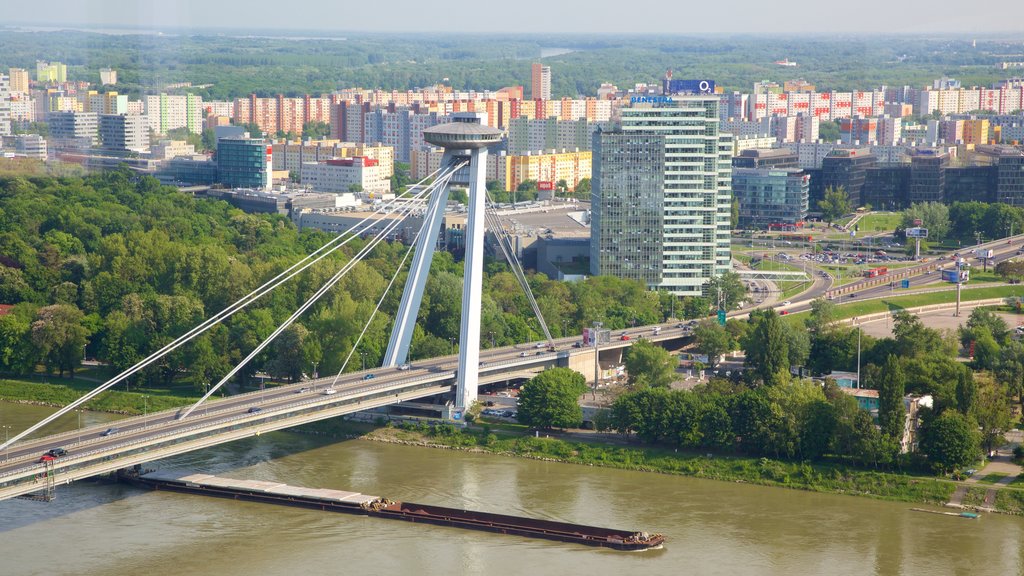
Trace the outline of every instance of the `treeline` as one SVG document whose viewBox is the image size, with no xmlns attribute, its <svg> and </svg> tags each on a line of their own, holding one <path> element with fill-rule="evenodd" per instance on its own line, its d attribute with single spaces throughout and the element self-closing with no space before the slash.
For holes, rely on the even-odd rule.
<svg viewBox="0 0 1024 576">
<path fill-rule="evenodd" d="M 84 355 L 110 364 L 115 369 L 124 369 L 245 295 L 333 237 L 313 229 L 299 232 L 285 216 L 247 214 L 221 201 L 196 199 L 125 170 L 83 177 L 0 176 L 0 304 L 14 305 L 8 314 L 0 316 L 0 372 L 30 374 L 38 363 L 58 373 L 73 371 Z M 403 245 L 382 243 L 299 321 L 239 374 L 244 381 L 259 369 L 285 379 L 339 371 L 407 248 Z M 365 243 L 357 240 L 146 370 L 140 378 L 150 385 L 165 385 L 181 380 L 198 387 L 220 378 L 296 309 Z M 534 275 L 528 279 L 553 335 L 577 334 L 596 320 L 613 329 L 662 321 L 668 312 L 667 302 L 638 283 L 603 276 L 572 285 Z M 444 252 L 436 255 L 410 351 L 413 359 L 450 354 L 458 337 L 462 280 L 461 264 Z M 489 262 L 484 283 L 481 344 L 499 346 L 541 339 L 541 330 L 520 287 L 504 263 Z M 392 289 L 346 369 L 380 364 L 401 289 Z"/>
<path fill-rule="evenodd" d="M 905 229 L 913 226 L 915 220 L 922 220 L 921 226 L 929 230 L 929 239 L 941 241 L 953 238 L 967 244 L 973 244 L 976 240 L 987 241 L 1015 234 L 1024 233 L 1024 208 L 1003 203 L 988 203 L 976 201 L 957 202 L 947 205 L 937 202 L 914 203 L 902 213 L 902 221 L 896 233 L 902 235 Z"/>
<path fill-rule="evenodd" d="M 580 36 L 553 38 L 531 35 L 347 34 L 343 37 L 303 39 L 279 38 L 280 31 L 264 32 L 267 36 L 139 35 L 105 35 L 66 30 L 57 32 L 3 32 L 0 36 L 0 70 L 12 66 L 32 69 L 37 59 L 58 60 L 69 64 L 69 79 L 99 82 L 99 68 L 110 66 L 119 71 L 119 84 L 112 89 L 134 95 L 152 92 L 169 83 L 186 82 L 210 86 L 193 90 L 207 99 L 230 99 L 255 93 L 260 96 L 318 94 L 349 86 L 402 90 L 434 85 L 443 79 L 458 90 L 491 90 L 512 85 L 530 86 L 530 62 L 539 59 L 545 46 L 575 51 L 543 59 L 552 66 L 552 96 L 594 95 L 602 82 L 610 82 L 624 88 L 658 80 L 671 68 L 677 77 L 711 78 L 728 90 L 749 90 L 754 82 L 767 79 L 782 82 L 795 76 L 792 69 L 775 66 L 774 61 L 786 58 L 800 63 L 799 74 L 822 89 L 862 90 L 884 85 L 923 86 L 954 68 L 965 85 L 989 85 L 1006 76 L 991 66 L 994 55 L 985 49 L 952 49 L 948 39 L 905 36 L 861 38 L 791 38 L 651 36 Z M 996 54 L 1015 50 L 1013 45 L 990 45 Z"/>
<path fill-rule="evenodd" d="M 671 362 L 652 347 L 635 345 L 626 359 L 632 390 L 616 399 L 607 425 L 622 432 L 634 432 L 643 441 L 670 444 L 689 449 L 728 449 L 748 454 L 809 461 L 829 457 L 865 465 L 891 467 L 915 464 L 914 457 L 900 454 L 905 435 L 907 394 L 933 396 L 933 408 L 921 408 L 920 451 L 936 471 L 959 470 L 976 462 L 983 446 L 990 451 L 1015 422 L 1010 399 L 1024 400 L 1024 345 L 1012 340 L 1004 322 L 990 311 L 976 309 L 959 336 L 925 327 L 917 317 L 901 312 L 893 317 L 893 337 L 877 339 L 859 333 L 857 328 L 836 322 L 834 305 L 819 299 L 805 325 L 784 322 L 773 310 L 755 312 L 748 321 L 730 321 L 726 328 L 707 321 L 696 330 L 697 346 L 713 356 L 738 347 L 745 351 L 747 369 L 729 379 L 714 379 L 689 391 L 669 390 Z M 833 370 L 856 371 L 858 350 L 861 358 L 861 387 L 878 391 L 877 422 L 828 377 L 823 385 L 795 376 L 798 366 L 825 376 Z M 969 366 L 956 360 L 961 343 L 975 352 L 974 364 Z M 706 342 L 724 341 L 717 349 Z"/>
</svg>

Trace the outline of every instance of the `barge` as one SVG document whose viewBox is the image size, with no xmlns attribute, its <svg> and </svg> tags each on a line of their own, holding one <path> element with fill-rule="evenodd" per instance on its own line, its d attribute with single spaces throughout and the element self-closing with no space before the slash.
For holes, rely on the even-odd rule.
<svg viewBox="0 0 1024 576">
<path fill-rule="evenodd" d="M 339 490 L 310 488 L 257 480 L 240 480 L 189 472 L 162 471 L 121 476 L 134 485 L 153 489 L 288 506 L 406 521 L 574 543 L 626 551 L 639 551 L 662 547 L 664 535 L 634 532 L 546 520 L 480 512 L 391 500 L 386 498 Z"/>
</svg>

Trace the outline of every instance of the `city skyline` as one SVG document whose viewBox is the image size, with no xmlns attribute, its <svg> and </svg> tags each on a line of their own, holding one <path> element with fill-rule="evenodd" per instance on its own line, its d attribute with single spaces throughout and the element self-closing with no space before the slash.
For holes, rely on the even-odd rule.
<svg viewBox="0 0 1024 576">
<path fill-rule="evenodd" d="M 499 20 L 489 17 L 485 11 L 423 12 L 411 0 L 393 0 L 386 11 L 371 5 L 345 5 L 322 0 L 311 0 L 304 11 L 273 11 L 273 4 L 265 0 L 217 2 L 219 11 L 233 15 L 229 22 L 217 18 L 211 27 L 210 5 L 198 2 L 162 3 L 121 0 L 92 0 L 85 2 L 56 0 L 47 14 L 60 14 L 60 20 L 42 20 L 35 5 L 16 4 L 5 8 L 6 25 L 18 25 L 101 28 L 133 28 L 143 30 L 196 29 L 248 29 L 292 31 L 381 32 L 448 32 L 528 34 L 560 33 L 565 34 L 784 34 L 788 30 L 800 30 L 802 34 L 822 33 L 882 34 L 959 33 L 970 35 L 1015 32 L 1002 23 L 1024 20 L 1024 5 L 1002 0 L 986 0 L 969 12 L 958 11 L 953 1 L 941 0 L 924 12 L 915 6 L 887 3 L 880 0 L 865 0 L 858 9 L 863 14 L 885 14 L 885 18 L 836 19 L 810 22 L 819 12 L 819 4 L 805 0 L 792 0 L 784 11 L 765 12 L 752 0 L 739 0 L 731 6 L 728 19 L 715 18 L 715 7 L 659 5 L 656 19 L 650 10 L 623 9 L 621 4 L 605 0 L 568 0 L 554 5 L 536 0 L 524 0 L 529 9 L 509 11 Z M 998 13 L 1000 18 L 993 22 L 991 15 Z"/>
</svg>

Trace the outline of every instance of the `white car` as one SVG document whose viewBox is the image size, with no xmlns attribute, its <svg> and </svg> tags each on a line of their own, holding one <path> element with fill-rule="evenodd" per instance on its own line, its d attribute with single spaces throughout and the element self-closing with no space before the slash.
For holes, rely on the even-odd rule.
<svg viewBox="0 0 1024 576">
<path fill-rule="evenodd" d="M 535 344 L 534 348 L 537 349 L 539 349 L 543 347 L 544 345 L 545 344 L 540 342 L 536 344 Z"/>
<path fill-rule="evenodd" d="M 782 302 L 781 301 L 781 306 L 789 306 L 793 303 L 791 301 L 787 300 Z"/>
<path fill-rule="evenodd" d="M 411 367 L 410 365 L 406 363 L 407 364 L 402 364 L 397 367 L 398 370 L 403 371 L 409 370 Z"/>
<path fill-rule="evenodd" d="M 323 395 L 332 395 L 336 393 L 337 391 L 332 388 L 328 388 L 323 391 Z"/>
</svg>

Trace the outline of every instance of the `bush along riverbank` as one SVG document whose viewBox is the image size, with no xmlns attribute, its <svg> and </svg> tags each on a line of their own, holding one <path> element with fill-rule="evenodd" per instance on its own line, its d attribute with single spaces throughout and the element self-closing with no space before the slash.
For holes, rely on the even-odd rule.
<svg viewBox="0 0 1024 576">
<path fill-rule="evenodd" d="M 488 426 L 461 429 L 448 425 L 411 424 L 375 426 L 341 420 L 322 422 L 302 428 L 313 433 L 424 447 L 455 449 L 576 464 L 681 475 L 699 478 L 830 493 L 855 495 L 895 501 L 941 505 L 949 500 L 957 485 L 953 482 L 936 478 L 866 470 L 835 464 L 815 464 L 750 457 L 685 453 L 657 447 L 635 445 L 623 446 L 588 440 L 580 441 L 493 432 Z M 1019 514 L 1019 508 L 1010 507 L 1003 512 Z"/>
<path fill-rule="evenodd" d="M 142 414 L 146 411 L 153 412 L 180 407 L 193 402 L 198 398 L 155 393 L 150 391 L 136 392 L 129 392 L 108 390 L 84 404 L 84 408 L 88 410 L 133 415 Z M 0 379 L 0 401 L 58 407 L 66 406 L 83 395 L 85 391 L 68 385 L 53 383 L 38 383 L 5 379 Z"/>
</svg>

